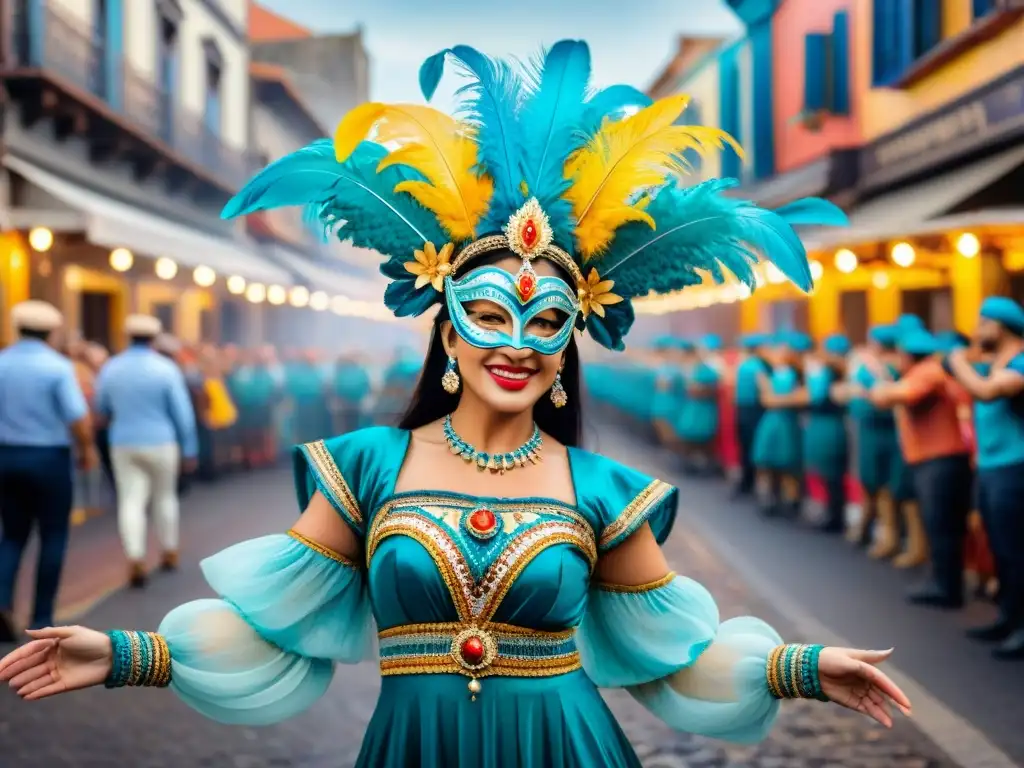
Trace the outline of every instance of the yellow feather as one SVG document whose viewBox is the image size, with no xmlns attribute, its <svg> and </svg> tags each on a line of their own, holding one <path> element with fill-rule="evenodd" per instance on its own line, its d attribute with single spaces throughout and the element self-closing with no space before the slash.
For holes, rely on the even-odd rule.
<svg viewBox="0 0 1024 768">
<path fill-rule="evenodd" d="M 564 197 L 571 203 L 577 223 L 575 232 L 581 255 L 585 261 L 594 258 L 607 248 L 618 228 L 631 221 L 643 221 L 653 229 L 656 222 L 643 211 L 648 198 L 635 199 L 639 192 L 661 185 L 671 176 L 685 171 L 685 164 L 680 155 L 689 149 L 703 154 L 709 146 L 720 147 L 726 142 L 739 149 L 734 140 L 721 130 L 706 127 L 674 125 L 689 101 L 688 96 L 674 96 L 660 100 L 629 118 L 616 122 L 606 122 L 587 146 L 572 156 L 564 167 L 564 175 L 573 182 Z"/>
<path fill-rule="evenodd" d="M 349 157 L 358 145 L 376 127 L 375 141 L 381 144 L 393 142 L 400 145 L 379 163 L 378 171 L 395 164 L 401 164 L 414 169 L 424 176 L 425 181 L 403 181 L 395 187 L 395 192 L 406 192 L 431 211 L 453 239 L 457 241 L 472 239 L 476 234 L 476 227 L 488 209 L 493 190 L 493 180 L 476 174 L 477 148 L 471 133 L 450 116 L 428 107 L 411 105 L 394 106 L 370 102 L 355 108 L 339 123 L 334 140 L 337 159 L 342 162 Z"/>
</svg>

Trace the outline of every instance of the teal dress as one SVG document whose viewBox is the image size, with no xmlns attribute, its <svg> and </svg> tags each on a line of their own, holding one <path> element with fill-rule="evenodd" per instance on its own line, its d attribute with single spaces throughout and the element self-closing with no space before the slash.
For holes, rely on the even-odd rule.
<svg viewBox="0 0 1024 768">
<path fill-rule="evenodd" d="M 341 423 L 340 431 L 345 432 L 364 426 L 362 406 L 371 393 L 372 388 L 369 374 L 364 366 L 357 363 L 347 362 L 338 364 L 334 369 L 332 378 L 333 382 L 333 394 L 341 405 L 341 412 L 339 416 Z"/>
<path fill-rule="evenodd" d="M 759 422 L 754 440 L 753 457 L 754 465 L 761 470 L 799 476 L 803 472 L 802 439 L 800 424 L 800 410 L 796 408 L 771 408 L 766 410 Z M 799 373 L 789 365 L 774 368 L 770 379 L 772 390 L 775 394 L 785 395 L 795 392 L 800 385 Z"/>
<path fill-rule="evenodd" d="M 203 574 L 220 599 L 198 600 L 174 609 L 159 626 L 172 655 L 172 691 L 200 713 L 225 723 L 257 725 L 279 722 L 308 708 L 327 690 L 336 666 L 378 657 L 383 683 L 356 765 L 367 768 L 641 766 L 597 688 L 621 687 L 673 728 L 742 743 L 756 742 L 766 735 L 780 707 L 764 681 L 767 655 L 782 639 L 762 621 L 745 616 L 720 623 L 715 601 L 698 583 L 675 574 L 629 590 L 600 584 L 593 577 L 595 562 L 646 522 L 660 541 L 669 534 L 679 497 L 675 488 L 580 448 L 568 451 L 577 498 L 574 504 L 543 498 L 481 498 L 445 491 L 394 491 L 409 441 L 408 431 L 379 426 L 298 448 L 295 464 L 299 508 L 319 489 L 363 544 L 364 558 L 357 563 L 296 534 L 273 535 L 238 544 L 202 562 Z M 699 686 L 727 676 L 733 682 L 731 696 L 712 701 L 683 694 L 672 676 L 685 670 Z M 722 651 L 702 660 L 712 642 Z"/>
<path fill-rule="evenodd" d="M 650 412 L 652 420 L 659 420 L 670 423 L 674 420 L 679 408 L 679 398 L 682 377 L 677 365 L 665 364 L 657 369 L 654 389 L 651 400 Z M 625 386 L 617 387 L 621 394 L 625 394 L 629 389 Z M 628 382 L 621 382 L 624 386 Z"/>
<path fill-rule="evenodd" d="M 810 405 L 806 427 L 803 432 L 804 438 L 803 448 L 806 468 L 825 481 L 837 481 L 845 477 L 848 463 L 848 443 L 844 408 L 832 398 L 830 389 L 839 379 L 833 369 L 825 367 L 808 375 L 807 383 Z"/>
<path fill-rule="evenodd" d="M 857 469 L 858 479 L 866 494 L 874 496 L 885 488 L 896 502 L 911 500 L 914 494 L 912 473 L 904 461 L 898 438 L 898 434 L 893 412 L 888 409 L 878 409 L 867 399 L 857 398 L 850 401 L 849 410 L 857 428 Z M 853 373 L 853 381 L 868 390 L 876 383 L 876 378 L 866 366 L 861 366 Z M 890 366 L 890 372 L 896 379 L 897 371 Z"/>
<path fill-rule="evenodd" d="M 679 430 L 682 439 L 690 443 L 701 445 L 709 443 L 717 437 L 719 424 L 719 406 L 717 394 L 717 387 L 720 378 L 718 372 L 706 362 L 700 362 L 691 373 L 690 380 L 693 385 L 713 389 L 710 394 L 697 395 L 691 391 L 688 395 L 680 417 Z"/>
</svg>

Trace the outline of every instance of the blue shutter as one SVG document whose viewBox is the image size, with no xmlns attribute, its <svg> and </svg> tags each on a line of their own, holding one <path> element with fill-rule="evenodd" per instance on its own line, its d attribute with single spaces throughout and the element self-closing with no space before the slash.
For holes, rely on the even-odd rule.
<svg viewBox="0 0 1024 768">
<path fill-rule="evenodd" d="M 874 85 L 885 85 L 896 78 L 898 74 L 899 38 L 899 8 L 902 0 L 873 0 L 872 49 L 873 53 L 872 80 Z"/>
<path fill-rule="evenodd" d="M 833 113 L 839 115 L 847 115 L 850 111 L 850 82 L 849 61 L 850 57 L 849 34 L 849 17 L 847 11 L 841 11 L 834 14 L 831 41 L 831 99 L 830 108 Z"/>
<path fill-rule="evenodd" d="M 719 60 L 720 94 L 720 116 L 721 128 L 732 135 L 737 141 L 741 141 L 740 131 L 739 88 L 739 76 L 736 46 L 732 46 L 721 53 Z M 722 150 L 721 163 L 722 177 L 740 178 L 741 160 L 732 148 L 727 147 Z"/>
<path fill-rule="evenodd" d="M 973 16 L 975 20 L 982 18 L 992 12 L 995 8 L 996 0 L 972 0 L 972 4 Z"/>
<path fill-rule="evenodd" d="M 828 36 L 820 33 L 814 33 L 805 35 L 804 89 L 804 109 L 808 112 L 813 112 L 824 109 L 827 105 L 827 64 Z"/>
<path fill-rule="evenodd" d="M 753 172 L 756 179 L 768 178 L 775 173 L 774 156 L 774 110 L 773 85 L 772 35 L 770 18 L 757 25 L 751 32 L 753 96 Z"/>
<path fill-rule="evenodd" d="M 103 22 L 105 26 L 105 48 L 103 54 L 105 58 L 104 66 L 106 78 L 106 87 L 105 96 L 108 102 L 116 109 L 120 110 L 123 104 L 123 68 L 124 30 L 124 19 L 123 0 L 106 0 L 105 7 L 105 18 Z"/>
<path fill-rule="evenodd" d="M 914 32 L 913 60 L 925 55 L 939 44 L 942 39 L 942 4 L 933 0 L 913 0 L 912 24 Z"/>
<path fill-rule="evenodd" d="M 28 0 L 24 9 L 28 19 L 23 19 L 22 23 L 27 25 L 28 37 L 28 50 L 21 52 L 23 56 L 27 54 L 27 61 L 19 62 L 39 67 L 43 64 L 45 52 L 44 45 L 46 38 L 45 26 L 48 14 L 42 0 Z"/>
<path fill-rule="evenodd" d="M 676 125 L 685 126 L 698 126 L 703 125 L 699 104 L 695 101 L 691 101 L 675 123 Z M 691 148 L 684 151 L 683 158 L 695 177 L 699 177 L 702 164 L 702 159 L 700 153 L 696 150 Z"/>
</svg>

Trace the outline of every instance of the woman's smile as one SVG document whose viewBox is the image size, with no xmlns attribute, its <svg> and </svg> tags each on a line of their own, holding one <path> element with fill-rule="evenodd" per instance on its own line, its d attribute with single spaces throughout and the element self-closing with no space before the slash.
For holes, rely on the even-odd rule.
<svg viewBox="0 0 1024 768">
<path fill-rule="evenodd" d="M 520 366 L 496 365 L 485 366 L 491 376 L 498 385 L 504 389 L 518 392 L 528 386 L 530 380 L 538 371 L 532 368 Z"/>
</svg>

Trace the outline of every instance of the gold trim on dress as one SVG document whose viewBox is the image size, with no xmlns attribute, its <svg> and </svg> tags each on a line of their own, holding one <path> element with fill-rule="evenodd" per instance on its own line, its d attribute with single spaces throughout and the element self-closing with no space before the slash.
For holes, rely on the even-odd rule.
<svg viewBox="0 0 1024 768">
<path fill-rule="evenodd" d="M 666 575 L 660 578 L 646 583 L 635 585 L 624 585 L 602 582 L 597 583 L 597 588 L 603 591 L 619 593 L 643 593 L 655 590 L 665 586 L 673 581 L 677 575 L 675 571 L 669 571 Z"/>
<path fill-rule="evenodd" d="M 364 520 L 357 499 L 337 465 L 333 457 L 327 448 L 324 440 L 319 440 L 301 445 L 303 453 L 307 458 L 312 469 L 329 493 L 329 499 L 335 507 L 344 513 L 356 527 L 362 527 Z"/>
<path fill-rule="evenodd" d="M 344 555 L 322 545 L 308 538 L 293 529 L 289 529 L 286 534 L 299 543 L 311 550 L 325 557 L 342 565 L 354 568 L 359 568 L 358 563 Z"/>
<path fill-rule="evenodd" d="M 601 534 L 598 546 L 601 551 L 607 550 L 632 533 L 641 525 L 655 506 L 672 493 L 674 487 L 660 480 L 653 480 L 629 503 L 618 517 L 610 523 L 606 525 Z"/>
<path fill-rule="evenodd" d="M 558 517 L 522 527 L 517 524 L 512 528 L 516 533 L 478 581 L 474 579 L 471 569 L 452 532 L 457 529 L 457 523 L 437 508 L 457 506 L 436 496 L 399 498 L 384 505 L 374 518 L 366 543 L 366 562 L 368 566 L 381 541 L 391 536 L 402 535 L 413 539 L 428 551 L 448 589 L 460 619 L 464 621 L 487 621 L 494 615 L 511 586 L 530 562 L 541 552 L 551 546 L 563 543 L 573 545 L 582 552 L 592 570 L 597 562 L 597 549 L 592 528 L 579 514 L 542 504 L 487 503 L 489 509 L 502 515 L 514 507 L 529 515 L 528 510 L 553 511 Z"/>
</svg>

